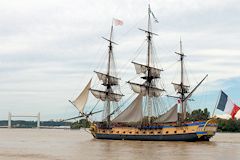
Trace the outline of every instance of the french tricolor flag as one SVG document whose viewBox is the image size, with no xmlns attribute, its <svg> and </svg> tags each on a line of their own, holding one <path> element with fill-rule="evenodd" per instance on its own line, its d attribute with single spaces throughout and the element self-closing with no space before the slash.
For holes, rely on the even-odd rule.
<svg viewBox="0 0 240 160">
<path fill-rule="evenodd" d="M 231 115 L 232 117 L 233 120 L 236 114 L 240 109 L 240 107 L 233 103 L 229 97 L 222 91 L 221 92 L 221 93 L 217 107 L 217 109 L 224 111 L 226 113 Z"/>
</svg>

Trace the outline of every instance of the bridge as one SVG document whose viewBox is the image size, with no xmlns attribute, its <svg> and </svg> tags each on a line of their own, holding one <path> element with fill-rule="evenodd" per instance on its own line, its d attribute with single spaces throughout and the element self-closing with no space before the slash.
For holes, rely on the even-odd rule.
<svg viewBox="0 0 240 160">
<path fill-rule="evenodd" d="M 15 117 L 18 118 L 29 118 L 30 117 L 37 118 L 37 128 L 40 128 L 40 112 L 36 115 L 13 115 L 10 111 L 8 114 L 8 128 L 12 128 L 11 122 L 13 117 L 14 119 Z"/>
</svg>

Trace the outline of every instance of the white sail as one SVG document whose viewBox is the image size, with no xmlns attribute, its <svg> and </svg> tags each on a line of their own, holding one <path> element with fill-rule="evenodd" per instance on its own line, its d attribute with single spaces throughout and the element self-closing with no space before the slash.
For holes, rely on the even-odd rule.
<svg viewBox="0 0 240 160">
<path fill-rule="evenodd" d="M 174 87 L 175 91 L 182 93 L 180 92 L 182 92 L 182 88 L 180 84 L 172 83 Z M 184 93 L 188 93 L 189 91 L 190 86 L 184 85 L 183 86 Z"/>
<path fill-rule="evenodd" d="M 88 83 L 87 85 L 77 98 L 73 101 L 73 103 L 78 109 L 82 114 L 84 109 L 86 103 L 87 103 L 89 93 L 89 89 L 90 89 L 92 78 Z"/>
<path fill-rule="evenodd" d="M 169 122 L 176 122 L 178 119 L 178 106 L 176 103 L 170 110 L 163 114 L 158 117 L 154 122 L 160 123 Z"/>
<path fill-rule="evenodd" d="M 114 122 L 136 122 L 141 121 L 143 117 L 142 108 L 142 99 L 143 99 L 141 95 L 138 95 L 134 101 L 122 112 L 115 118 L 111 121 Z"/>
<path fill-rule="evenodd" d="M 187 115 L 186 116 L 187 110 L 187 101 L 185 101 L 187 100 L 183 101 L 183 118 L 186 119 Z"/>
<path fill-rule="evenodd" d="M 161 93 L 165 90 L 154 87 L 150 87 L 143 85 L 135 83 L 129 82 L 129 83 L 131 86 L 132 90 L 136 93 L 138 93 L 144 96 L 148 95 L 150 97 L 157 97 L 161 96 Z"/>
<path fill-rule="evenodd" d="M 153 77 L 158 78 L 160 77 L 160 73 L 162 70 L 157 68 L 151 67 L 149 67 L 145 65 L 134 62 L 131 62 L 134 64 L 137 75 L 138 74 L 142 73 L 145 74 L 147 73 L 148 68 L 150 68 L 150 72 L 149 75 Z"/>
<path fill-rule="evenodd" d="M 112 76 L 102 73 L 98 72 L 95 71 L 95 72 L 97 75 L 100 81 L 101 80 L 102 81 L 104 85 L 109 84 L 114 85 L 118 85 L 119 78 Z"/>
<path fill-rule="evenodd" d="M 91 93 L 97 98 L 103 100 L 101 101 L 106 101 L 106 100 L 118 102 L 120 101 L 123 95 L 122 94 L 110 93 L 109 93 L 105 91 L 103 91 L 91 89 Z"/>
</svg>

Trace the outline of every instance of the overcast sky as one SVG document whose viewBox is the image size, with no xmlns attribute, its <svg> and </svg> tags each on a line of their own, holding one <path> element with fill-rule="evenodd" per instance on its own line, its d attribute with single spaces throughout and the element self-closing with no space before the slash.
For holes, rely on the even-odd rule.
<svg viewBox="0 0 240 160">
<path fill-rule="evenodd" d="M 114 40 L 119 43 L 114 49 L 119 74 L 124 81 L 129 80 L 123 76 L 133 74 L 131 60 L 144 39 L 144 33 L 140 32 L 137 28 L 145 28 L 148 0 L 33 0 L 0 0 L 0 101 L 0 119 L 7 119 L 8 111 L 17 114 L 35 114 L 40 111 L 44 120 L 70 117 L 78 112 L 66 101 L 76 97 L 90 78 L 94 75 L 92 71 L 97 69 L 105 56 L 107 44 L 100 36 L 109 36 L 111 22 L 113 17 L 118 18 L 124 21 L 124 25 L 114 27 Z M 197 99 L 201 100 L 201 106 L 206 107 L 213 110 L 220 89 L 224 90 L 240 106 L 240 67 L 240 0 L 152 0 L 151 5 L 153 12 L 160 22 L 153 25 L 154 32 L 159 33 L 154 42 L 160 62 L 160 66 L 165 70 L 163 74 L 168 91 L 175 72 L 172 66 L 179 58 L 173 53 L 179 50 L 179 37 L 182 36 L 184 52 L 187 56 L 186 65 L 192 75 L 191 81 L 193 86 L 205 76 L 206 73 L 210 75 L 197 94 Z"/>
</svg>

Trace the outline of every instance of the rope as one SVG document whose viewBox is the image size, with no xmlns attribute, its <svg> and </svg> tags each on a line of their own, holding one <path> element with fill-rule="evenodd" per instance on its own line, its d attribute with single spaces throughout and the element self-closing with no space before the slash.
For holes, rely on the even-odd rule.
<svg viewBox="0 0 240 160">
<path fill-rule="evenodd" d="M 92 133 L 85 128 L 83 128 L 84 131 L 90 134 Z M 81 128 L 80 129 L 81 131 Z"/>
</svg>

